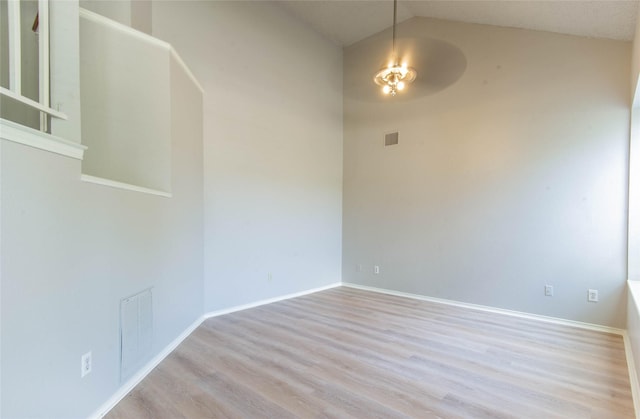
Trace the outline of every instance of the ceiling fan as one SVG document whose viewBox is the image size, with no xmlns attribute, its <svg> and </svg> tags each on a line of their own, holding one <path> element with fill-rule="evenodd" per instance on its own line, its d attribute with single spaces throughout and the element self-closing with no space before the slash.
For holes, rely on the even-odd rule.
<svg viewBox="0 0 640 419">
<path fill-rule="evenodd" d="M 344 62 L 345 70 L 343 83 L 345 97 L 368 102 L 389 102 L 390 97 L 395 102 L 409 101 L 434 94 L 455 83 L 465 72 L 467 64 L 466 57 L 460 48 L 445 40 L 435 38 L 430 30 L 428 18 L 414 17 L 398 25 L 396 21 L 397 0 L 394 0 L 394 17 L 391 29 L 392 40 L 391 49 L 384 40 L 389 34 L 388 29 L 350 46 L 345 49 Z M 373 77 L 372 83 L 371 68 L 379 68 Z"/>
<path fill-rule="evenodd" d="M 417 76 L 416 70 L 408 66 L 406 62 L 400 63 L 396 50 L 396 27 L 397 5 L 397 0 L 394 0 L 393 15 L 392 38 L 392 57 L 388 65 L 376 73 L 374 77 L 374 81 L 377 85 L 382 86 L 382 93 L 394 96 L 400 91 L 404 90 L 407 84 L 413 83 Z"/>
</svg>

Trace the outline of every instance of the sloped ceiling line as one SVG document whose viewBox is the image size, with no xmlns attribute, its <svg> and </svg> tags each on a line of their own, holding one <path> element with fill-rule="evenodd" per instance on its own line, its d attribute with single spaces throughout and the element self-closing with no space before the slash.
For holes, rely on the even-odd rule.
<svg viewBox="0 0 640 419">
<path fill-rule="evenodd" d="M 453 0 L 447 1 L 406 1 L 400 0 L 398 6 L 398 23 L 413 17 L 428 17 L 456 21 L 545 31 L 589 37 L 630 41 L 634 35 L 639 1 L 598 0 L 594 1 L 570 0 L 532 1 L 504 0 L 474 1 Z M 286 9 L 337 45 L 348 46 L 392 26 L 393 1 L 296 0 L 280 2 Z"/>
</svg>

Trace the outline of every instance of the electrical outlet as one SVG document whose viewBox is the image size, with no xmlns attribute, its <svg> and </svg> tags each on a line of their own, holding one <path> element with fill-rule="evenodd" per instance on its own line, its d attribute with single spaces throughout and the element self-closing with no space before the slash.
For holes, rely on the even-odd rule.
<svg viewBox="0 0 640 419">
<path fill-rule="evenodd" d="M 588 291 L 588 301 L 591 302 L 598 302 L 599 300 L 598 290 L 590 289 Z"/>
<path fill-rule="evenodd" d="M 554 287 L 551 285 L 545 285 L 544 290 L 545 296 L 547 296 L 552 297 L 554 294 Z"/>
<path fill-rule="evenodd" d="M 269 272 L 267 278 L 268 282 L 271 282 L 273 278 L 273 276 L 271 272 Z"/>
<path fill-rule="evenodd" d="M 85 377 L 87 374 L 91 373 L 92 369 L 92 355 L 91 351 L 82 356 L 81 359 L 81 378 Z"/>
<path fill-rule="evenodd" d="M 380 272 L 380 267 L 378 265 L 374 265 L 374 274 L 379 274 Z"/>
</svg>

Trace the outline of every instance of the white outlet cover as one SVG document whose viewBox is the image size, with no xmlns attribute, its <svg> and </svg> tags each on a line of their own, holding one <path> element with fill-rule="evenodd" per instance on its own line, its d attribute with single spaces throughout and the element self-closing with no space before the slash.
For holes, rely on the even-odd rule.
<svg viewBox="0 0 640 419">
<path fill-rule="evenodd" d="M 92 369 L 92 356 L 91 351 L 82 356 L 81 359 L 81 378 L 85 377 L 87 374 L 91 373 Z"/>
<path fill-rule="evenodd" d="M 554 294 L 554 289 L 552 285 L 545 285 L 544 289 L 545 295 L 546 296 L 551 296 L 551 298 Z"/>
<path fill-rule="evenodd" d="M 588 291 L 588 301 L 591 302 L 597 302 L 599 301 L 599 297 L 598 290 L 590 289 Z"/>
<path fill-rule="evenodd" d="M 374 274 L 379 274 L 380 272 L 380 267 L 377 265 L 375 265 L 374 268 Z"/>
</svg>

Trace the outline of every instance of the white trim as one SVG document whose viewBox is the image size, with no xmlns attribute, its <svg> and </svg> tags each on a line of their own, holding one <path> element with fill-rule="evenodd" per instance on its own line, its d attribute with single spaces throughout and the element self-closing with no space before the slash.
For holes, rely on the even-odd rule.
<svg viewBox="0 0 640 419">
<path fill-rule="evenodd" d="M 6 140 L 69 157 L 81 160 L 87 147 L 81 144 L 61 138 L 0 118 L 0 138 Z"/>
<path fill-rule="evenodd" d="M 606 326 L 588 323 L 565 319 L 504 309 L 481 305 L 431 297 L 422 295 L 402 292 L 380 288 L 367 286 L 351 283 L 347 283 L 343 282 L 342 285 L 346 287 L 397 296 L 415 299 L 454 306 L 505 315 L 567 326 L 619 335 L 623 336 L 626 330 Z"/>
<path fill-rule="evenodd" d="M 9 0 L 7 3 L 8 23 L 9 59 L 9 87 L 12 92 L 19 96 L 21 95 L 21 6 L 19 0 Z"/>
<path fill-rule="evenodd" d="M 80 17 L 112 28 L 113 29 L 129 34 L 145 42 L 147 42 L 163 48 L 169 51 L 171 47 L 168 43 L 145 33 L 137 30 L 101 15 L 80 7 L 79 12 Z"/>
<path fill-rule="evenodd" d="M 131 184 L 85 174 L 81 174 L 80 179 L 85 182 L 126 190 L 148 194 L 169 198 L 173 197 L 171 193 L 154 189 L 139 186 Z"/>
<path fill-rule="evenodd" d="M 624 343 L 626 360 L 628 368 L 629 374 L 630 383 L 635 414 L 635 418 L 640 418 L 640 385 L 634 360 L 632 348 L 629 336 L 626 330 L 623 333 L 623 337 Z"/>
<path fill-rule="evenodd" d="M 204 317 L 202 316 L 189 326 L 177 337 L 171 342 L 123 385 L 104 403 L 92 414 L 88 417 L 91 419 L 98 419 L 102 418 L 114 407 L 132 390 L 158 365 L 204 321 Z"/>
<path fill-rule="evenodd" d="M 42 104 L 36 101 L 21 95 L 17 94 L 14 92 L 1 86 L 0 87 L 0 94 L 27 105 L 40 111 L 48 114 L 59 119 L 66 120 L 68 119 L 67 115 L 63 113 Z"/>
<path fill-rule="evenodd" d="M 256 307 L 277 302 L 310 294 L 342 286 L 342 283 L 338 282 L 332 284 L 303 291 L 284 295 L 268 299 L 261 300 L 243 305 L 235 306 L 228 308 L 206 313 L 204 315 L 205 319 L 215 317 Z"/>
<path fill-rule="evenodd" d="M 171 45 L 170 47 L 171 55 L 182 68 L 195 85 L 200 91 L 202 93 L 204 93 L 204 89 L 190 69 L 182 59 L 175 49 Z"/>
</svg>

